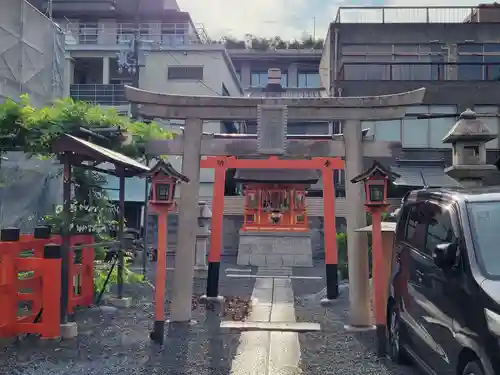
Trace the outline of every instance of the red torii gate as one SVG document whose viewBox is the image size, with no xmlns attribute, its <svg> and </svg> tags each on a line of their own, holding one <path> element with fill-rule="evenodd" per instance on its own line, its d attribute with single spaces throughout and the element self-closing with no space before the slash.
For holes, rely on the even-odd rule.
<svg viewBox="0 0 500 375">
<path fill-rule="evenodd" d="M 298 160 L 288 159 L 281 159 L 276 156 L 271 156 L 266 159 L 238 159 L 233 156 L 215 156 L 201 159 L 200 164 L 201 168 L 211 168 L 215 170 L 215 177 L 213 193 L 210 247 L 208 258 L 208 272 L 206 297 L 210 299 L 217 298 L 218 294 L 222 241 L 222 233 L 224 210 L 224 194 L 226 169 L 312 169 L 321 171 L 323 179 L 324 221 L 325 262 L 326 270 L 326 284 L 327 290 L 326 299 L 331 300 L 338 297 L 338 282 L 337 277 L 338 263 L 336 238 L 335 207 L 335 193 L 333 173 L 333 169 L 344 169 L 344 161 L 337 157 L 319 157 Z"/>
</svg>

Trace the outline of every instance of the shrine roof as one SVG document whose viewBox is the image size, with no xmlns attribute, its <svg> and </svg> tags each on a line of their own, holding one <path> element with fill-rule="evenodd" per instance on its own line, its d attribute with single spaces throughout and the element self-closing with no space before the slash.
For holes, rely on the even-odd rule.
<svg viewBox="0 0 500 375">
<path fill-rule="evenodd" d="M 290 183 L 311 184 L 315 184 L 319 179 L 319 174 L 317 170 L 299 169 L 295 170 L 289 169 L 290 170 L 278 169 L 237 169 L 234 178 L 235 181 L 243 183 L 248 183 L 252 182 L 257 183 Z"/>
</svg>

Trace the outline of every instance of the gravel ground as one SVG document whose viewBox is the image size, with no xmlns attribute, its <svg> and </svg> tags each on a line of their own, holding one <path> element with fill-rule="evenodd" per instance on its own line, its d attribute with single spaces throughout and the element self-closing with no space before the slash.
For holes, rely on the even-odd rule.
<svg viewBox="0 0 500 375">
<path fill-rule="evenodd" d="M 358 374 L 369 375 L 421 375 L 414 368 L 394 365 L 390 360 L 379 360 L 375 354 L 375 332 L 349 333 L 345 331 L 344 326 L 347 321 L 348 299 L 348 287 L 341 288 L 341 295 L 335 303 L 327 308 L 321 306 L 320 301 L 324 296 L 324 280 L 304 280 L 294 279 L 292 283 L 295 296 L 295 306 L 297 321 L 320 323 L 322 328 L 320 332 L 299 333 L 299 339 L 301 350 L 301 367 L 304 375 L 326 374 L 331 375 L 354 375 Z M 317 277 L 324 274 L 324 265 L 317 263 L 315 268 Z M 295 274 L 302 274 L 314 275 L 313 268 L 306 271 L 293 272 Z"/>
<path fill-rule="evenodd" d="M 208 311 L 201 304 L 193 303 L 193 317 L 196 325 L 169 325 L 164 347 L 160 348 L 151 343 L 148 336 L 153 322 L 152 289 L 146 285 L 126 285 L 125 295 L 133 298 L 133 307 L 111 313 L 105 309 L 99 310 L 83 310 L 77 313 L 80 335 L 75 340 L 61 341 L 43 341 L 30 337 L 14 345 L 0 348 L 0 374 L 19 375 L 101 375 L 116 374 L 125 375 L 138 374 L 181 375 L 226 375 L 230 373 L 230 366 L 239 343 L 240 333 L 219 329 L 220 319 L 234 319 L 230 314 L 222 317 L 219 311 Z M 324 280 L 293 280 L 297 321 L 318 322 L 322 324 L 322 332 L 300 334 L 302 375 L 335 374 L 419 375 L 414 369 L 407 367 L 398 367 L 387 361 L 379 361 L 374 354 L 374 333 L 346 333 L 343 327 L 346 320 L 348 290 L 344 287 L 342 296 L 334 305 L 326 309 L 319 305 L 324 285 Z M 244 300 L 249 298 L 253 289 L 254 279 L 236 278 L 226 278 L 225 268 L 236 268 L 236 258 L 223 258 L 220 275 L 220 293 L 225 296 L 239 296 Z M 294 275 L 320 276 L 324 275 L 324 265 L 320 260 L 314 268 L 294 270 Z M 205 294 L 205 280 L 196 279 L 194 290 L 194 296 Z M 167 289 L 171 291 L 173 273 L 168 272 Z M 148 279 L 153 280 L 154 268 L 148 272 Z M 168 262 L 169 268 L 175 264 L 170 256 Z"/>
<path fill-rule="evenodd" d="M 0 347 L 0 374 L 19 375 L 96 375 L 119 374 L 123 375 L 136 374 L 186 375 L 190 374 L 205 375 L 229 374 L 231 362 L 239 342 L 239 333 L 220 330 L 219 325 L 221 319 L 217 311 L 206 311 L 202 305 L 196 305 L 193 311 L 193 318 L 197 323 L 189 326 L 181 325 L 169 325 L 164 348 L 159 348 L 151 343 L 148 336 L 153 323 L 152 290 L 148 285 L 128 285 L 125 289 L 125 295 L 132 297 L 134 302 L 131 308 L 119 310 L 111 313 L 105 309 L 97 310 L 83 310 L 77 313 L 77 320 L 79 327 L 79 335 L 75 340 L 61 341 L 44 341 L 29 337 L 14 345 Z M 224 259 L 221 268 L 221 276 L 220 291 L 222 295 L 248 298 L 252 292 L 254 279 L 226 279 L 225 274 L 225 267 L 234 267 L 235 259 Z M 196 295 L 205 293 L 205 283 L 201 280 L 196 280 L 194 291 Z M 168 290 L 172 288 L 172 272 L 167 279 Z"/>
</svg>

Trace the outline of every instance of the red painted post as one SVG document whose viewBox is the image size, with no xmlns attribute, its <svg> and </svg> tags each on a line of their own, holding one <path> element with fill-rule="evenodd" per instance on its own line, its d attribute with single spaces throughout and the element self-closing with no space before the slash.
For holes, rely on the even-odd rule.
<svg viewBox="0 0 500 375">
<path fill-rule="evenodd" d="M 61 287 L 60 279 L 61 271 L 61 261 L 62 255 L 61 246 L 57 244 L 49 244 L 44 247 L 44 258 L 42 262 L 42 299 L 43 313 L 42 326 L 40 332 L 42 338 L 47 339 L 54 339 L 60 337 L 60 317 Z"/>
<path fill-rule="evenodd" d="M 224 204 L 225 181 L 226 175 L 226 158 L 220 158 L 217 162 L 215 169 L 215 176 L 213 192 L 211 228 L 210 245 L 208 260 L 208 270 L 206 296 L 208 298 L 217 298 L 219 293 L 219 278 L 221 255 L 223 226 Z"/>
<path fill-rule="evenodd" d="M 157 208 L 158 212 L 157 259 L 157 266 L 155 286 L 155 314 L 154 331 L 156 336 L 153 337 L 158 344 L 162 345 L 164 341 L 165 309 L 166 287 L 167 247 L 168 217 L 168 206 Z"/>
<path fill-rule="evenodd" d="M 18 306 L 16 285 L 17 287 L 17 282 L 16 261 L 18 249 L 17 243 L 1 241 L 0 244 L 0 300 L 2 308 L 0 308 L 0 337 L 4 337 L 7 338 L 15 335 L 15 325 L 17 318 L 17 312 Z"/>
<path fill-rule="evenodd" d="M 18 293 L 17 286 L 18 275 L 17 274 L 17 258 L 20 251 L 22 250 L 20 244 L 20 232 L 19 228 L 5 228 L 0 231 L 0 246 L 3 250 L 2 264 L 5 262 L 3 270 L 4 274 L 6 299 L 6 305 L 1 308 L 6 310 L 4 312 L 4 317 L 6 324 L 6 337 L 11 337 L 16 334 L 15 326 L 17 319 L 18 302 L 17 297 Z"/>
<path fill-rule="evenodd" d="M 326 302 L 337 298 L 339 294 L 338 279 L 338 260 L 336 234 L 335 201 L 335 194 L 333 170 L 329 161 L 327 160 L 323 169 L 322 170 L 323 192 L 324 216 L 324 221 L 323 225 L 324 231 L 325 260 L 326 278 Z"/>
</svg>

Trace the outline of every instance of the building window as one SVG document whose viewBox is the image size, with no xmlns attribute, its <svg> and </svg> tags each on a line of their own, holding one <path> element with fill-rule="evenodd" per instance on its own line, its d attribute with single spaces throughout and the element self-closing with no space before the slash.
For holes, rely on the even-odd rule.
<svg viewBox="0 0 500 375">
<path fill-rule="evenodd" d="M 419 119 L 418 116 L 423 114 L 444 115 L 451 115 L 456 114 L 456 106 L 414 106 L 409 109 L 406 117 L 402 120 L 380 121 L 364 121 L 362 125 L 362 129 L 370 129 L 369 133 L 374 135 L 376 140 L 383 141 L 401 142 L 403 147 L 408 148 L 447 148 L 452 147 L 448 144 L 443 144 L 442 140 L 456 122 L 456 117 L 425 119 Z"/>
<path fill-rule="evenodd" d="M 288 87 L 288 74 L 286 73 L 281 73 L 281 86 L 285 88 L 286 87 Z"/>
<path fill-rule="evenodd" d="M 252 72 L 251 77 L 251 86 L 254 87 L 264 87 L 267 85 L 268 79 L 268 73 L 267 71 L 265 72 Z"/>
<path fill-rule="evenodd" d="M 309 72 L 299 72 L 298 75 L 298 87 L 301 88 L 320 88 L 321 86 L 321 81 L 319 73 Z"/>
<path fill-rule="evenodd" d="M 79 26 L 79 43 L 82 44 L 97 44 L 98 42 L 99 27 L 98 23 L 80 23 Z"/>
<path fill-rule="evenodd" d="M 458 51 L 457 62 L 459 63 L 458 68 L 458 80 L 491 80 L 496 81 L 500 80 L 500 44 L 496 43 L 479 44 L 477 43 L 470 43 L 458 45 Z"/>
<path fill-rule="evenodd" d="M 376 44 L 370 45 L 360 44 L 358 45 L 344 45 L 341 50 L 342 56 L 342 68 L 341 77 L 345 80 L 436 80 L 443 79 L 444 75 L 444 64 L 445 59 L 442 44 Z"/>
<path fill-rule="evenodd" d="M 268 82 L 268 72 L 262 72 L 256 71 L 251 73 L 251 87 L 263 87 L 267 86 Z M 282 87 L 287 87 L 288 85 L 288 75 L 289 74 L 281 72 L 281 81 L 280 83 Z"/>
<path fill-rule="evenodd" d="M 342 134 L 342 122 L 339 120 L 334 120 L 332 123 L 332 134 Z"/>
<path fill-rule="evenodd" d="M 196 80 L 200 81 L 203 80 L 203 66 L 186 67 L 188 66 L 168 66 L 168 80 Z"/>
<path fill-rule="evenodd" d="M 287 128 L 287 134 L 292 135 L 303 135 L 307 134 L 320 135 L 325 135 L 329 134 L 329 124 L 326 122 L 309 122 L 305 123 L 288 123 Z"/>
</svg>

